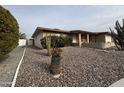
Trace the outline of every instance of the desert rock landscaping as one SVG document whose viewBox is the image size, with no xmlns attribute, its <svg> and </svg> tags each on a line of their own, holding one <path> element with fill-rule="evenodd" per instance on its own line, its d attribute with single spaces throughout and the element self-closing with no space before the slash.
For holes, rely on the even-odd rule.
<svg viewBox="0 0 124 93">
<path fill-rule="evenodd" d="M 27 87 L 31 86 L 36 87 L 55 87 L 53 86 L 59 87 L 57 86 L 64 87 L 68 86 L 71 87 L 100 87 L 109 86 L 113 83 L 124 77 L 124 53 L 123 51 L 119 51 L 109 50 L 107 52 L 99 49 L 87 48 L 71 47 L 67 47 L 63 48 L 64 52 L 62 54 L 62 58 L 61 62 L 62 66 L 62 73 L 60 77 L 56 79 L 51 75 L 48 68 L 49 68 L 50 62 L 50 58 L 51 57 L 47 56 L 47 51 L 44 49 L 42 50 L 34 48 L 28 47 L 23 61 L 19 71 L 16 83 L 16 86 L 21 87 L 19 86 Z"/>
</svg>

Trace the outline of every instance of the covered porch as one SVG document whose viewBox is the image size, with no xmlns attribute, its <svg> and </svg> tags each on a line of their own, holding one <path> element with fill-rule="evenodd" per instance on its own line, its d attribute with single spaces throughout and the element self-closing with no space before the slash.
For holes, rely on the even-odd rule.
<svg viewBox="0 0 124 93">
<path fill-rule="evenodd" d="M 74 43 L 81 47 L 82 43 L 90 43 L 90 34 L 86 33 L 88 34 L 84 33 L 79 33 L 77 34 L 72 34 L 72 41 L 73 39 L 72 43 Z"/>
<path fill-rule="evenodd" d="M 114 46 L 114 44 L 111 39 L 111 36 L 107 33 L 102 33 L 96 32 L 98 33 L 86 32 L 80 32 L 76 33 L 73 33 L 72 35 L 73 39 L 72 43 L 80 47 L 82 46 L 86 47 L 99 48 L 107 48 L 113 46 Z"/>
</svg>

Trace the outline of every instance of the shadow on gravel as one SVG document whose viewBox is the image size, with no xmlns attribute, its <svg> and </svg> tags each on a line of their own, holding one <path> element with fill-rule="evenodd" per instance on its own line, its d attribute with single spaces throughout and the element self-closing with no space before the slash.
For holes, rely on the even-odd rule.
<svg viewBox="0 0 124 93">
<path fill-rule="evenodd" d="M 43 62 L 43 63 L 39 61 L 34 63 L 36 64 L 35 65 L 39 68 L 40 68 L 40 71 L 50 74 L 49 70 L 49 66 L 51 66 L 47 63 Z"/>
<path fill-rule="evenodd" d="M 5 55 L 1 57 L 0 58 L 0 63 L 1 63 L 5 60 L 11 55 L 8 54 L 6 55 Z"/>
<path fill-rule="evenodd" d="M 37 50 L 42 50 L 42 48 L 40 48 L 32 46 L 26 46 L 29 48 Z"/>
<path fill-rule="evenodd" d="M 42 56 L 48 56 L 49 57 L 47 53 L 39 52 L 33 52 L 35 53 Z"/>
</svg>

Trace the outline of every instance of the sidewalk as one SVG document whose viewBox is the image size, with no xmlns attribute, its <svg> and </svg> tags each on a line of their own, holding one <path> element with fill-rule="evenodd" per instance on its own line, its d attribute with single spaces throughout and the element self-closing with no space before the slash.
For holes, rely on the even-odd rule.
<svg viewBox="0 0 124 93">
<path fill-rule="evenodd" d="M 122 79 L 121 79 L 118 81 L 112 84 L 110 87 L 124 87 L 124 78 Z"/>
<path fill-rule="evenodd" d="M 16 69 L 23 54 L 24 48 L 25 47 L 18 47 L 14 49 L 4 61 L 3 59 L 0 63 L 0 87 L 10 87 L 12 83 L 12 81 L 14 77 Z"/>
</svg>

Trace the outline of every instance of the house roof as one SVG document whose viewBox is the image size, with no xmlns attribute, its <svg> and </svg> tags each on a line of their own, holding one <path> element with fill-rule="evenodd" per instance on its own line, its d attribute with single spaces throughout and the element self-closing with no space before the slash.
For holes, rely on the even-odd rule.
<svg viewBox="0 0 124 93">
<path fill-rule="evenodd" d="M 63 33 L 67 33 L 67 34 L 71 32 L 67 31 L 55 28 L 52 29 L 52 28 L 39 27 L 38 26 L 32 36 L 33 37 L 34 37 L 38 34 L 40 33 L 38 32 L 50 32 Z"/>
<path fill-rule="evenodd" d="M 71 30 L 70 33 L 85 33 L 98 35 L 101 34 L 106 34 L 110 35 L 110 32 L 93 32 L 81 30 Z"/>
<path fill-rule="evenodd" d="M 70 33 L 85 33 L 92 34 L 93 32 L 81 30 L 71 30 Z"/>
<path fill-rule="evenodd" d="M 95 34 L 93 35 L 105 34 L 110 35 L 110 32 L 93 32 L 81 30 L 75 30 L 67 31 L 55 28 L 52 29 L 52 28 L 39 27 L 38 26 L 32 36 L 33 37 L 37 36 L 40 32 L 50 32 L 61 33 L 70 34 L 68 33 L 73 34 L 82 33 Z"/>
</svg>

